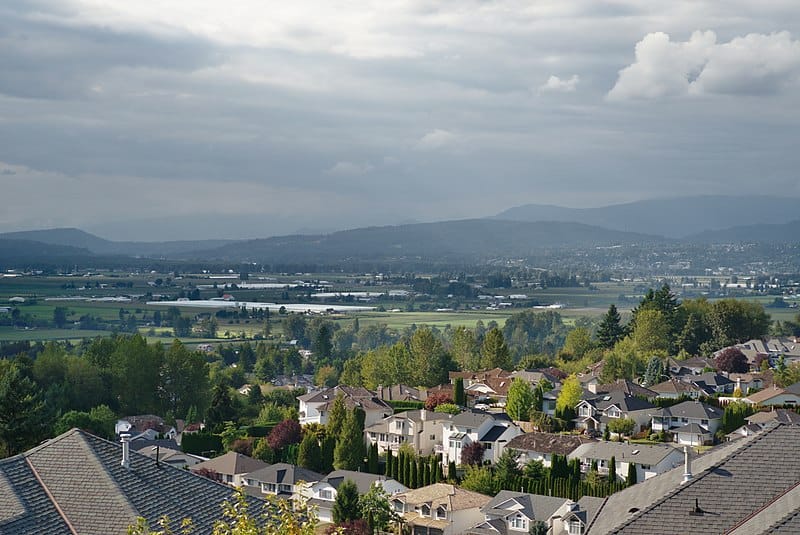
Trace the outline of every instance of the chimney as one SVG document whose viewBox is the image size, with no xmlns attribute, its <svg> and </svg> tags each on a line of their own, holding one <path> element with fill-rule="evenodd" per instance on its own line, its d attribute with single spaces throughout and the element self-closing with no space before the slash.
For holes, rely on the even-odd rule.
<svg viewBox="0 0 800 535">
<path fill-rule="evenodd" d="M 682 484 L 689 482 L 693 477 L 691 470 L 691 463 L 689 450 L 688 446 L 684 446 L 685 470 L 683 475 L 683 479 L 681 483 Z"/>
<path fill-rule="evenodd" d="M 120 465 L 127 469 L 130 469 L 130 445 L 131 435 L 126 433 L 120 435 L 120 441 L 122 444 L 122 459 Z"/>
<path fill-rule="evenodd" d="M 426 422 L 426 417 L 427 415 L 425 407 L 420 410 L 420 420 L 424 422 L 425 420 Z"/>
</svg>

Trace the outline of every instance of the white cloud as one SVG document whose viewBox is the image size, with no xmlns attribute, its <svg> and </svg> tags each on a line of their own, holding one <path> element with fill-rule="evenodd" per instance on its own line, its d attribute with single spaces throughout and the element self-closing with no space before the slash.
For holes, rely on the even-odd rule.
<svg viewBox="0 0 800 535">
<path fill-rule="evenodd" d="M 417 142 L 416 147 L 421 150 L 433 150 L 441 148 L 451 143 L 456 137 L 452 132 L 441 129 L 436 129 L 427 133 Z"/>
<path fill-rule="evenodd" d="M 368 162 L 364 162 L 360 163 L 347 161 L 339 161 L 325 172 L 326 174 L 336 176 L 360 176 L 371 172 L 374 168 L 374 166 Z"/>
<path fill-rule="evenodd" d="M 579 76 L 576 74 L 567 79 L 562 79 L 552 74 L 543 85 L 539 87 L 539 92 L 574 92 L 580 80 Z"/>
<path fill-rule="evenodd" d="M 675 96 L 714 94 L 752 94 L 771 93 L 796 82 L 800 73 L 800 41 L 793 40 L 788 32 L 765 34 L 748 34 L 725 43 L 718 43 L 716 34 L 711 31 L 700 32 L 696 31 L 686 42 L 672 41 L 667 33 L 659 32 L 647 34 L 635 47 L 635 62 L 619 72 L 619 77 L 615 85 L 608 94 L 609 100 L 646 99 Z"/>
</svg>

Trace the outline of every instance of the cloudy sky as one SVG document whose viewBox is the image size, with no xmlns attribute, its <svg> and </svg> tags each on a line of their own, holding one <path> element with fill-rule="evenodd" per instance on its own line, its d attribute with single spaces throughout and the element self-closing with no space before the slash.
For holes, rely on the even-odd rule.
<svg viewBox="0 0 800 535">
<path fill-rule="evenodd" d="M 441 2 L 411 0 L 266 2 L 262 0 L 4 0 L 0 12 L 0 231 L 74 225 L 114 239 L 167 239 L 209 237 L 257 237 L 303 230 L 486 216 L 526 202 L 587 207 L 655 197 L 721 193 L 800 195 L 798 135 L 800 108 L 800 12 L 796 0 L 728 1 L 465 0 Z"/>
</svg>

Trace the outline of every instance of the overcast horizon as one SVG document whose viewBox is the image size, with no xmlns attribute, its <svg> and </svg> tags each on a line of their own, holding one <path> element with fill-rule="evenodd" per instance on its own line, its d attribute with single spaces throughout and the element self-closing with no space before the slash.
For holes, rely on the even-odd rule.
<svg viewBox="0 0 800 535">
<path fill-rule="evenodd" d="M 116 3 L 99 0 L 9 0 L 0 7 L 0 175 L 3 194 L 0 231 L 75 226 L 111 239 L 172 239 L 260 237 L 306 230 L 321 231 L 369 225 L 482 217 L 528 203 L 584 208 L 648 199 L 710 194 L 799 196 L 797 134 L 800 73 L 800 9 L 790 0 L 763 2 L 598 2 L 572 0 L 533 2 L 469 0 L 450 5 L 415 1 L 353 2 L 344 7 L 321 1 L 269 6 L 261 2 L 176 1 Z"/>
</svg>

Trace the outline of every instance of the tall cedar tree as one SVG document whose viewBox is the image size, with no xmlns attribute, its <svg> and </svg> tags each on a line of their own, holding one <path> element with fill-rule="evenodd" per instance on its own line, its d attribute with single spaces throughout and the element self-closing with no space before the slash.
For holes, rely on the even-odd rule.
<svg viewBox="0 0 800 535">
<path fill-rule="evenodd" d="M 367 470 L 373 474 L 379 474 L 379 459 L 377 442 L 369 446 Z"/>
<path fill-rule="evenodd" d="M 616 482 L 617 478 L 616 469 L 616 461 L 613 455 L 610 459 L 608 469 L 608 478 L 610 482 Z"/>
<path fill-rule="evenodd" d="M 359 495 L 358 489 L 356 485 L 353 481 L 348 479 L 341 483 L 337 490 L 336 500 L 332 509 L 332 514 L 334 522 L 338 524 L 345 522 L 353 521 L 360 518 Z"/>
<path fill-rule="evenodd" d="M 626 482 L 629 487 L 637 483 L 637 476 L 636 463 L 630 462 L 628 466 L 628 471 L 627 478 Z"/>
<path fill-rule="evenodd" d="M 597 332 L 597 338 L 601 347 L 610 349 L 625 335 L 625 329 L 621 323 L 621 317 L 615 305 L 611 304 L 598 327 Z"/>
<path fill-rule="evenodd" d="M 355 471 L 360 469 L 364 461 L 365 453 L 365 446 L 363 436 L 363 427 L 359 425 L 359 419 L 355 411 L 348 412 L 338 438 L 334 452 L 334 468 L 341 470 L 351 470 Z"/>
<path fill-rule="evenodd" d="M 320 472 L 323 470 L 322 461 L 322 450 L 317 437 L 315 434 L 307 432 L 300 443 L 298 454 L 297 464 L 302 467 L 313 471 Z"/>
<path fill-rule="evenodd" d="M 512 369 L 513 365 L 510 352 L 504 339 L 502 331 L 495 327 L 486 333 L 481 349 L 482 361 L 482 366 L 487 369 L 500 368 L 507 370 Z"/>
<path fill-rule="evenodd" d="M 384 475 L 388 478 L 393 478 L 393 473 L 392 468 L 394 457 L 391 450 L 386 450 L 386 458 Z"/>
<path fill-rule="evenodd" d="M 327 428 L 329 434 L 334 437 L 338 437 L 347 416 L 347 409 L 345 403 L 343 392 L 338 392 L 335 398 L 329 414 Z"/>
<path fill-rule="evenodd" d="M 466 406 L 466 399 L 464 387 L 464 382 L 463 378 L 458 377 L 460 378 L 456 378 L 454 386 L 454 404 L 461 406 Z"/>
</svg>

